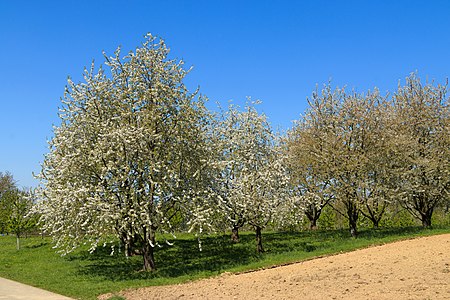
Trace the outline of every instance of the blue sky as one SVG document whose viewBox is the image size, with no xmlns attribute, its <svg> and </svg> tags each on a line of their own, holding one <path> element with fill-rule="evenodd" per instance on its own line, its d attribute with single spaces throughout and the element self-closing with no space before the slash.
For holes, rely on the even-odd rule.
<svg viewBox="0 0 450 300">
<path fill-rule="evenodd" d="M 267 114 L 273 126 L 285 129 L 306 109 L 306 100 L 317 84 L 321 85 L 331 79 L 334 86 L 343 86 L 363 92 L 376 86 L 383 92 L 392 91 L 409 73 L 417 70 L 421 78 L 444 82 L 450 73 L 450 1 L 229 1 L 30 1 L 5 1 L 0 2 L 0 172 L 11 171 L 20 186 L 30 187 L 38 185 L 30 173 L 40 171 L 40 165 L 47 151 L 47 141 L 52 135 L 52 124 L 59 124 L 57 113 L 68 75 L 79 82 L 84 67 L 89 65 L 93 59 L 99 64 L 103 62 L 102 49 L 111 54 L 119 44 L 127 51 L 139 46 L 147 32 L 163 37 L 172 50 L 172 57 L 183 58 L 188 66 L 194 67 L 187 79 L 188 86 L 194 88 L 199 85 L 202 93 L 224 105 L 232 98 L 236 104 L 244 104 L 247 96 L 264 101 L 260 109 Z"/>
</svg>

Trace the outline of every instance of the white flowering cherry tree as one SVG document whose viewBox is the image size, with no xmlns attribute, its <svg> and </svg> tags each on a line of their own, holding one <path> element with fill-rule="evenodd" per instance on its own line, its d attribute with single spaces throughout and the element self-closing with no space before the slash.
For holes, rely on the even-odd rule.
<svg viewBox="0 0 450 300">
<path fill-rule="evenodd" d="M 450 105 L 447 93 L 447 85 L 436 85 L 432 82 L 422 84 L 418 75 L 414 73 L 407 77 L 405 86 L 399 86 L 397 91 L 393 96 L 394 111 L 391 126 L 391 149 L 395 153 L 392 173 L 395 174 L 399 203 L 421 222 L 424 227 L 430 227 L 432 223 L 432 216 L 435 209 L 450 201 Z"/>
<path fill-rule="evenodd" d="M 105 66 L 96 71 L 94 65 L 84 73 L 84 82 L 74 83 L 69 78 L 60 111 L 61 125 L 54 128 L 54 136 L 49 143 L 49 152 L 45 157 L 39 177 L 41 181 L 40 196 L 43 228 L 52 235 L 56 244 L 63 254 L 70 252 L 82 243 L 90 243 L 92 252 L 101 243 L 109 241 L 112 235 L 118 237 L 126 249 L 125 254 L 140 254 L 143 258 L 143 270 L 155 270 L 154 250 L 158 245 L 156 238 L 157 232 L 172 232 L 171 219 L 180 214 L 189 218 L 192 226 L 201 227 L 205 219 L 204 214 L 209 211 L 202 206 L 209 193 L 205 178 L 208 161 L 207 128 L 210 116 L 204 105 L 204 99 L 195 93 L 189 93 L 182 81 L 188 72 L 181 61 L 168 58 L 169 50 L 164 41 L 149 34 L 140 47 L 123 57 L 119 47 L 112 58 L 105 55 Z"/>
<path fill-rule="evenodd" d="M 344 91 L 340 89 L 333 90 L 328 83 L 320 92 L 317 88 L 308 101 L 309 107 L 301 119 L 295 122 L 294 127 L 286 134 L 286 147 L 287 157 L 286 164 L 289 170 L 291 191 L 294 202 L 295 212 L 304 212 L 310 223 L 310 229 L 317 229 L 317 223 L 325 207 L 335 200 L 333 188 L 336 181 L 334 176 L 335 164 L 334 151 L 339 142 L 337 131 L 337 119 L 341 101 L 344 96 Z M 296 218 L 302 219 L 303 215 Z"/>
<path fill-rule="evenodd" d="M 254 105 L 248 103 L 243 112 L 238 107 L 230 105 L 221 122 L 219 134 L 221 143 L 221 156 L 220 160 L 222 168 L 219 182 L 221 186 L 221 207 L 231 225 L 232 231 L 232 240 L 238 240 L 238 230 L 245 224 L 251 225 L 256 233 L 257 252 L 263 252 L 261 231 L 271 222 L 277 218 L 281 218 L 282 213 L 285 206 L 287 177 L 282 161 L 280 151 L 274 134 L 265 116 L 258 113 Z"/>
</svg>

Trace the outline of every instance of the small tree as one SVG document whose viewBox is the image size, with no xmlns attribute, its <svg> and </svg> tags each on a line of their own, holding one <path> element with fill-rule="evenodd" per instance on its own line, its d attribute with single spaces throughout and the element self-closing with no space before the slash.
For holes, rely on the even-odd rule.
<svg viewBox="0 0 450 300">
<path fill-rule="evenodd" d="M 5 234 L 9 234 L 9 228 L 8 228 L 10 216 L 11 216 L 13 207 L 12 208 L 11 198 L 9 194 L 13 192 L 13 190 L 9 190 L 9 191 L 4 192 L 0 198 L 0 233 Z"/>
<path fill-rule="evenodd" d="M 168 59 L 169 50 L 163 39 L 148 35 L 141 47 L 122 58 L 119 47 L 112 58 L 105 55 L 107 72 L 101 67 L 96 73 L 93 64 L 90 70 L 85 71 L 83 83 L 76 84 L 69 79 L 60 113 L 61 125 L 54 128 L 54 137 L 50 143 L 50 151 L 46 156 L 39 177 L 43 186 L 40 191 L 42 216 L 41 221 L 44 227 L 53 237 L 56 244 L 63 254 L 69 253 L 81 243 L 90 242 L 92 252 L 101 242 L 108 242 L 112 234 L 121 240 L 126 254 L 133 253 L 143 255 L 143 270 L 155 270 L 154 250 L 157 245 L 156 236 L 157 232 L 172 232 L 171 220 L 175 217 L 190 216 L 192 227 L 204 223 L 203 213 L 207 213 L 208 209 L 203 209 L 203 199 L 208 199 L 209 192 L 204 175 L 209 161 L 209 146 L 206 128 L 209 124 L 209 115 L 204 105 L 204 99 L 188 92 L 182 81 L 188 72 L 183 67 L 183 61 Z"/>
<path fill-rule="evenodd" d="M 11 203 L 4 195 L 16 189 L 16 184 L 11 173 L 7 172 L 4 173 L 0 172 L 0 233 L 8 233 L 8 224 L 11 213 L 12 208 Z"/>
<path fill-rule="evenodd" d="M 8 232 L 15 234 L 17 242 L 16 245 L 17 250 L 21 249 L 20 248 L 20 240 L 23 234 L 27 232 L 36 226 L 37 221 L 31 213 L 33 206 L 33 202 L 28 193 L 16 189 L 6 192 L 2 197 L 4 201 L 9 203 L 10 209 L 10 214 L 7 222 L 8 228 Z"/>
</svg>

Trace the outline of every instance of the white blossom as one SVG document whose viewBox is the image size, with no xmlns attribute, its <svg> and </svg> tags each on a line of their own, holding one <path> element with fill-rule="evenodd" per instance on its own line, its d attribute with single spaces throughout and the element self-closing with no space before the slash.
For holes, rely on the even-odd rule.
<svg viewBox="0 0 450 300">
<path fill-rule="evenodd" d="M 94 65 L 84 71 L 84 82 L 76 83 L 69 79 L 60 110 L 61 125 L 54 128 L 54 137 L 49 143 L 49 152 L 45 157 L 39 177 L 43 186 L 40 190 L 42 218 L 45 230 L 51 234 L 62 253 L 68 253 L 88 239 L 93 252 L 100 241 L 106 241 L 112 233 L 119 238 L 128 250 L 136 250 L 144 256 L 144 269 L 154 269 L 153 248 L 159 245 L 156 241 L 156 232 L 170 232 L 172 218 L 178 214 L 190 215 L 192 209 L 199 212 L 195 217 L 200 219 L 203 203 L 200 199 L 209 193 L 209 189 L 204 187 L 205 178 L 199 175 L 209 165 L 206 128 L 210 117 L 204 105 L 204 98 L 188 92 L 182 81 L 188 72 L 181 61 L 168 58 L 169 50 L 163 40 L 149 35 L 141 47 L 122 58 L 119 47 L 112 58 L 105 55 L 106 63 L 96 71 Z"/>
</svg>

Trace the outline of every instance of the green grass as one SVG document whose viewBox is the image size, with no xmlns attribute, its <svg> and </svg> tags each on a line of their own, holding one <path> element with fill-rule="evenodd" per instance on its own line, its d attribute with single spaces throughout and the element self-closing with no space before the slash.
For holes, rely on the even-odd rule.
<svg viewBox="0 0 450 300">
<path fill-rule="evenodd" d="M 202 241 L 203 251 L 199 253 L 197 240 L 191 235 L 181 234 L 172 247 L 165 245 L 155 253 L 158 270 L 152 273 L 141 272 L 142 262 L 141 257 L 133 257 L 128 260 L 118 253 L 111 256 L 109 247 L 99 249 L 93 254 L 89 254 L 86 249 L 80 249 L 69 255 L 62 257 L 56 254 L 48 238 L 42 239 L 38 237 L 23 239 L 21 251 L 15 250 L 15 238 L 10 236 L 0 237 L 0 276 L 49 290 L 78 299 L 96 299 L 97 295 L 110 292 L 116 292 L 126 288 L 178 283 L 216 275 L 225 272 L 240 272 L 295 262 L 315 257 L 337 253 L 413 237 L 446 233 L 450 233 L 450 226 L 426 230 L 417 227 L 362 230 L 358 239 L 350 239 L 347 230 L 291 232 L 268 232 L 263 234 L 263 241 L 266 252 L 262 254 L 255 254 L 254 234 L 250 233 L 241 234 L 241 244 L 231 244 L 228 235 L 217 235 L 205 237 Z"/>
</svg>

